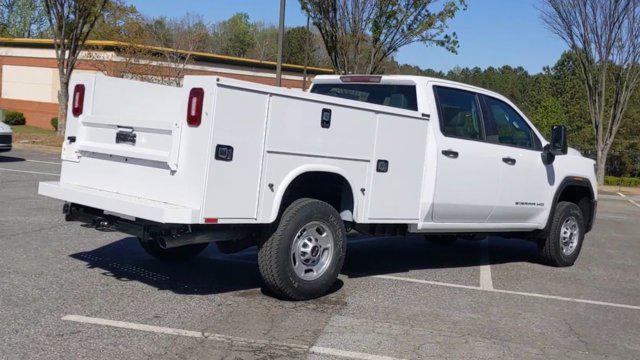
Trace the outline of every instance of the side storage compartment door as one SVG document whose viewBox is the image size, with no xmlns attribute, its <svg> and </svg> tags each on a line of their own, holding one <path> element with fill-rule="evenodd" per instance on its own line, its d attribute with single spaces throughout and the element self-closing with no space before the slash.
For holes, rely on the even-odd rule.
<svg viewBox="0 0 640 360">
<path fill-rule="evenodd" d="M 269 94 L 242 88 L 237 88 L 219 83 L 215 101 L 213 133 L 210 149 L 209 163 L 203 211 L 203 218 L 239 219 L 251 220 L 257 218 L 258 195 L 262 163 L 265 134 L 265 130 L 269 101 Z"/>
<path fill-rule="evenodd" d="M 372 170 L 371 183 L 368 196 L 368 219 L 373 220 L 419 220 L 419 215 L 423 177 L 425 163 L 428 122 L 426 119 L 380 114 L 378 118 L 374 156 L 372 163 Z"/>
</svg>

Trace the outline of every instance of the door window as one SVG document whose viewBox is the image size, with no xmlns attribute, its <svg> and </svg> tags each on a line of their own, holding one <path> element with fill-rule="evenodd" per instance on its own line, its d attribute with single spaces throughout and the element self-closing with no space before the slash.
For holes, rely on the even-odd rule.
<svg viewBox="0 0 640 360">
<path fill-rule="evenodd" d="M 495 143 L 512 146 L 530 149 L 538 149 L 540 143 L 533 131 L 524 119 L 508 104 L 500 100 L 490 97 L 485 97 L 485 103 L 487 107 L 487 140 Z"/>
<path fill-rule="evenodd" d="M 438 106 L 441 132 L 446 136 L 475 140 L 484 140 L 485 136 L 483 126 L 482 116 L 477 94 L 462 90 L 436 86 L 434 89 Z"/>
</svg>

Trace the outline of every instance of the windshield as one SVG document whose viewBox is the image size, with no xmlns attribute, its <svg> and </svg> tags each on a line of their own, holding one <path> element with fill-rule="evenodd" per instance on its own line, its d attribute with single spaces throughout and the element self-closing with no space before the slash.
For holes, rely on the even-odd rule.
<svg viewBox="0 0 640 360">
<path fill-rule="evenodd" d="M 417 111 L 417 106 L 416 87 L 412 85 L 396 85 L 374 84 L 349 84 L 337 83 L 335 84 L 314 84 L 310 92 L 313 93 L 354 100 L 363 102 Z"/>
</svg>

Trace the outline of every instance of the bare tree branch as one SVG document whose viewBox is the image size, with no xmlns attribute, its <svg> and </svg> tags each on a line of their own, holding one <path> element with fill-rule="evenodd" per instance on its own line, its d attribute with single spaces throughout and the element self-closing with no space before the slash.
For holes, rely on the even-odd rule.
<svg viewBox="0 0 640 360">
<path fill-rule="evenodd" d="M 58 96 L 59 105 L 58 130 L 59 135 L 64 134 L 65 129 L 67 106 L 69 95 L 69 82 L 76 65 L 80 53 L 84 47 L 85 43 L 106 5 L 109 0 L 44 0 L 44 5 L 53 38 L 58 67 L 60 83 L 60 90 Z"/>
<path fill-rule="evenodd" d="M 622 123 L 631 98 L 638 86 L 640 75 L 640 0 L 544 0 L 544 6 L 540 9 L 542 18 L 549 29 L 567 43 L 577 57 L 586 92 L 596 148 L 598 168 L 598 183 L 603 184 L 607 156 Z"/>
</svg>

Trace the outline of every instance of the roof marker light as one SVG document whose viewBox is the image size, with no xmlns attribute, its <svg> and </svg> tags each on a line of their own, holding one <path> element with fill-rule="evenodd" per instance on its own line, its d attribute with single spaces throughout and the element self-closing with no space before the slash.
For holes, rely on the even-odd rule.
<svg viewBox="0 0 640 360">
<path fill-rule="evenodd" d="M 340 76 L 340 80 L 343 82 L 349 83 L 353 82 L 368 83 L 380 83 L 381 81 L 381 76 L 359 75 L 348 75 L 346 76 Z"/>
</svg>

